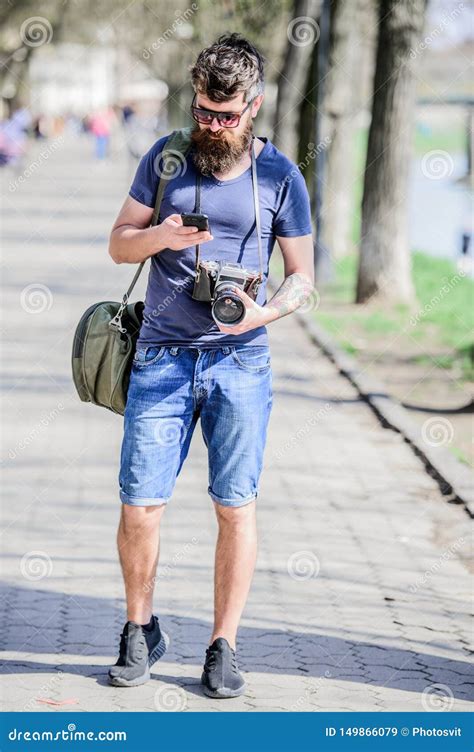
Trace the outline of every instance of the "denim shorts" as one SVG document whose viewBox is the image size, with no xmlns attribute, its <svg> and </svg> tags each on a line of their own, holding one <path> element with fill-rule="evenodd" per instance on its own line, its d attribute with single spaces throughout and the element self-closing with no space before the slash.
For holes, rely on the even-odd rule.
<svg viewBox="0 0 474 752">
<path fill-rule="evenodd" d="M 133 361 L 124 420 L 124 431 L 119 478 L 120 498 L 124 504 L 143 506 L 161 505 L 168 502 L 188 451 L 195 426 L 200 417 L 202 434 L 208 451 L 208 493 L 216 503 L 227 506 L 242 506 L 254 500 L 257 496 L 272 400 L 272 379 L 269 346 L 238 345 L 211 349 L 171 346 L 138 346 Z"/>
</svg>

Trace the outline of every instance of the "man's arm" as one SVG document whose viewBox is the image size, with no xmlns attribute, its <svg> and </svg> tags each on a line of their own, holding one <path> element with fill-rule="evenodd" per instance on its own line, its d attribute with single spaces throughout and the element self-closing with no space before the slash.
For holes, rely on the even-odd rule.
<svg viewBox="0 0 474 752">
<path fill-rule="evenodd" d="M 139 263 L 166 248 L 177 251 L 182 250 L 197 243 L 203 243 L 213 239 L 209 232 L 199 231 L 194 227 L 183 227 L 180 215 L 176 214 L 171 215 L 158 225 L 149 227 L 153 213 L 153 209 L 128 196 L 125 201 L 113 226 L 109 241 L 109 254 L 116 263 Z"/>
<path fill-rule="evenodd" d="M 284 274 L 285 278 L 282 284 L 274 295 L 264 308 L 268 316 L 268 323 L 291 313 L 301 306 L 312 292 L 314 285 L 314 252 L 312 234 L 298 237 L 277 237 L 284 261 Z"/>
</svg>

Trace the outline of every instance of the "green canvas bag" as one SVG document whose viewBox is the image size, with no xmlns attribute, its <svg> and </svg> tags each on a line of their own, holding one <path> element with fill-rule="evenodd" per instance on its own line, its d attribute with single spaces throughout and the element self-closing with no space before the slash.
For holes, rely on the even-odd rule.
<svg viewBox="0 0 474 752">
<path fill-rule="evenodd" d="M 72 357 L 72 371 L 73 381 L 80 400 L 104 407 L 118 414 L 124 414 L 132 364 L 143 316 L 144 302 L 129 303 L 130 295 L 146 262 L 141 262 L 126 293 L 121 302 L 107 301 L 96 303 L 87 308 L 78 324 L 73 338 Z M 163 168 L 158 186 L 151 226 L 158 223 L 161 203 L 166 185 L 183 166 L 191 144 L 191 127 L 172 132 L 163 150 Z"/>
</svg>

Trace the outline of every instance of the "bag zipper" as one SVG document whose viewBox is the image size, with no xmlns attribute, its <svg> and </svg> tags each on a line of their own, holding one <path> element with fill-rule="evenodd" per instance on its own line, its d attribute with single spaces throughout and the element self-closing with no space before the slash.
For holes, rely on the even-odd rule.
<svg viewBox="0 0 474 752">
<path fill-rule="evenodd" d="M 74 339 L 73 358 L 77 357 L 81 357 L 84 345 L 83 336 L 87 327 L 88 320 L 95 309 L 105 303 L 116 303 L 116 301 L 101 301 L 90 306 L 84 313 L 78 323 Z"/>
</svg>

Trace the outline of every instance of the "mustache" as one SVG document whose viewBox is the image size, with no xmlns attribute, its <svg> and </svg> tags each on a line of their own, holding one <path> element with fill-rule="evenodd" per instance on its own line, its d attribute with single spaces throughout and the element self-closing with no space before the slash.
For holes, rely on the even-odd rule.
<svg viewBox="0 0 474 752">
<path fill-rule="evenodd" d="M 223 130 L 214 133 L 207 129 L 201 130 L 198 128 L 192 131 L 191 137 L 193 142 L 197 147 L 204 147 L 209 144 L 229 144 L 234 142 L 235 138 L 232 134 L 228 134 Z"/>
</svg>

